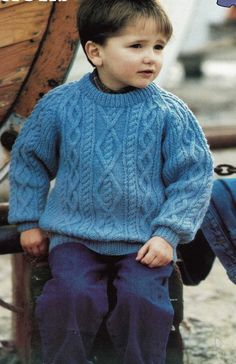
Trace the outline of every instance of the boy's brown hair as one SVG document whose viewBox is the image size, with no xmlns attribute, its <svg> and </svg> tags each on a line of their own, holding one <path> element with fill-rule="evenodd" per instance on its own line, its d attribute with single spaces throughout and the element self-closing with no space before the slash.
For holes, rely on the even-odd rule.
<svg viewBox="0 0 236 364">
<path fill-rule="evenodd" d="M 159 32 L 163 34 L 167 41 L 170 39 L 173 31 L 172 25 L 166 13 L 163 8 L 157 0 L 81 0 L 81 4 L 78 12 L 77 19 L 78 30 L 80 35 L 80 39 L 83 49 L 85 49 L 85 45 L 88 41 L 92 41 L 103 46 L 108 38 L 117 34 L 130 22 L 135 20 L 140 17 L 149 18 L 151 17 L 155 19 L 158 25 Z"/>
</svg>

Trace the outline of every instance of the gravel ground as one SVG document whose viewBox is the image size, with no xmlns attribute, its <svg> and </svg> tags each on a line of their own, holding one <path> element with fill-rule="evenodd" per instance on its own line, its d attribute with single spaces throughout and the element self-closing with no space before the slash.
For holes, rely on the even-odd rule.
<svg viewBox="0 0 236 364">
<path fill-rule="evenodd" d="M 182 324 L 182 335 L 184 340 L 185 350 L 185 364 L 234 364 L 236 355 L 235 339 L 236 319 L 235 311 L 236 297 L 236 290 L 234 285 L 228 280 L 222 267 L 217 260 L 208 278 L 196 287 L 184 287 L 184 298 L 185 302 L 184 314 L 185 318 Z"/>
</svg>

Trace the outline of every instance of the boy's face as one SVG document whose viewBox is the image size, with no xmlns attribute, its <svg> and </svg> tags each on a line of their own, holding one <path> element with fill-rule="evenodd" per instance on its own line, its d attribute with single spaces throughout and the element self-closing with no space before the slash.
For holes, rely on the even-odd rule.
<svg viewBox="0 0 236 364">
<path fill-rule="evenodd" d="M 127 26 L 117 35 L 109 38 L 103 46 L 99 45 L 99 57 L 96 64 L 99 76 L 101 80 L 106 86 L 115 91 L 117 91 L 127 86 L 131 86 L 139 88 L 143 88 L 149 85 L 158 75 L 161 69 L 163 60 L 163 50 L 166 43 L 166 39 L 162 34 L 158 33 L 157 25 L 154 19 L 145 19 L 141 18 L 134 23 Z"/>
</svg>

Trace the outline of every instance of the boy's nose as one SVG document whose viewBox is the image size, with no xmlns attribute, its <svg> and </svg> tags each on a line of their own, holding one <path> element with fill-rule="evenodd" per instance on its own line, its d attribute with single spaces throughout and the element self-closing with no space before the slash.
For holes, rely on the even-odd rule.
<svg viewBox="0 0 236 364">
<path fill-rule="evenodd" d="M 144 56 L 143 61 L 145 64 L 150 64 L 155 63 L 155 57 L 154 52 L 150 52 Z"/>
</svg>

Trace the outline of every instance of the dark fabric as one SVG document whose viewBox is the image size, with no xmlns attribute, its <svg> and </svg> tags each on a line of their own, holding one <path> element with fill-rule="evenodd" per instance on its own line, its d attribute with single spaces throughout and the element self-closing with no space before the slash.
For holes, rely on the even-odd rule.
<svg viewBox="0 0 236 364">
<path fill-rule="evenodd" d="M 98 73 L 96 69 L 94 69 L 94 70 L 91 74 L 91 79 L 95 86 L 101 91 L 107 93 L 115 94 L 116 93 L 126 93 L 135 90 L 135 87 L 129 86 L 123 88 L 117 91 L 110 89 L 102 83 L 102 82 L 99 77 Z"/>
<path fill-rule="evenodd" d="M 160 268 L 151 269 L 135 261 L 136 253 L 124 256 L 102 256 L 79 244 L 73 243 L 67 243 L 55 247 L 50 254 L 49 261 L 53 278 L 46 283 L 41 296 L 37 299 L 36 314 L 39 324 L 42 341 L 44 360 L 45 364 L 87 364 L 93 345 L 95 337 L 105 318 L 107 329 L 120 363 L 127 364 L 164 364 L 167 342 L 173 319 L 173 309 L 169 299 L 168 286 L 168 279 L 172 272 L 172 265 Z M 113 288 L 116 293 L 115 301 L 109 300 L 107 290 L 108 280 L 112 280 Z"/>
<path fill-rule="evenodd" d="M 232 282 L 236 284 L 236 178 L 228 178 L 226 179 L 220 179 L 215 181 L 214 183 L 211 202 L 201 227 L 204 235 L 212 249 L 219 259 L 226 270 L 228 275 Z"/>
<path fill-rule="evenodd" d="M 20 234 L 17 230 L 17 227 L 14 225 L 6 226 L 0 226 L 0 254 L 11 254 L 23 252 L 23 250 L 20 244 Z"/>
<path fill-rule="evenodd" d="M 184 284 L 188 286 L 192 286 L 197 285 L 203 280 L 207 277 L 212 268 L 215 258 L 215 254 L 211 248 L 202 231 L 200 229 L 196 235 L 193 241 L 187 244 L 182 244 L 178 246 L 177 250 L 179 259 L 178 264 L 181 274 L 182 279 Z"/>
</svg>

